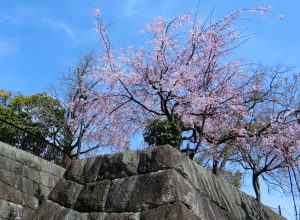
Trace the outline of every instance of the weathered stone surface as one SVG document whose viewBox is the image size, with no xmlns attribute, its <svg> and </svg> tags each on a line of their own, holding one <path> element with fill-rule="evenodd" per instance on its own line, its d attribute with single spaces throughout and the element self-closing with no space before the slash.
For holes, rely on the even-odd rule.
<svg viewBox="0 0 300 220">
<path fill-rule="evenodd" d="M 41 168 L 41 159 L 37 157 L 32 155 L 32 154 L 19 150 L 17 150 L 16 153 L 16 161 L 25 165 L 29 167 L 39 171 Z"/>
<path fill-rule="evenodd" d="M 37 183 L 40 183 L 41 178 L 40 173 L 39 171 L 26 165 L 25 163 L 23 166 L 22 172 L 22 176 L 27 178 Z"/>
<path fill-rule="evenodd" d="M 42 205 L 43 209 L 38 209 L 35 214 L 33 220 L 58 220 L 58 216 L 60 215 L 60 211 L 62 210 L 62 207 L 58 204 L 48 200 L 49 201 L 45 201 Z"/>
<path fill-rule="evenodd" d="M 37 183 L 25 177 L 21 177 L 22 188 L 20 190 L 25 193 L 30 195 L 34 195 L 33 196 L 37 193 L 39 186 Z"/>
<path fill-rule="evenodd" d="M 149 171 L 154 171 L 166 169 L 173 168 L 177 166 L 181 163 L 183 157 L 180 152 L 169 145 L 164 145 L 156 148 L 152 151 L 151 158 L 151 170 Z"/>
<path fill-rule="evenodd" d="M 83 174 L 80 180 L 81 183 L 84 183 L 93 182 L 97 180 L 98 174 L 102 163 L 103 157 L 101 156 L 97 156 L 99 157 L 88 158 L 87 162 L 85 165 Z"/>
<path fill-rule="evenodd" d="M 17 190 L 9 185 L 5 183 L 1 182 L 0 183 L 0 199 L 3 200 L 11 202 L 18 204 L 22 204 L 22 192 L 18 190 Z"/>
<path fill-rule="evenodd" d="M 40 164 L 41 164 L 40 170 L 46 173 L 48 173 L 52 175 L 57 176 L 59 178 L 60 178 L 64 175 L 65 171 L 65 169 L 55 164 L 51 163 L 49 163 L 49 161 L 44 160 L 40 160 Z"/>
<path fill-rule="evenodd" d="M 20 175 L 16 175 L 14 172 L 7 171 L 9 170 L 2 169 L 2 167 L 0 167 L 0 181 L 12 187 L 17 189 L 21 189 L 22 187 L 22 178 Z"/>
<path fill-rule="evenodd" d="M 33 219 L 36 220 L 88 220 L 89 213 L 83 213 L 77 212 L 74 210 L 66 208 L 54 202 L 50 201 L 46 201 L 43 203 L 43 207 L 45 207 L 45 209 L 40 209 L 37 211 L 36 212 Z"/>
<path fill-rule="evenodd" d="M 22 209 L 23 207 L 21 205 L 15 204 L 14 203 L 3 200 L 0 199 L 0 219 L 22 219 Z"/>
<path fill-rule="evenodd" d="M 138 173 L 141 174 L 148 173 L 151 169 L 151 152 L 152 154 L 151 150 L 144 150 L 139 152 L 140 158 L 138 166 Z"/>
<path fill-rule="evenodd" d="M 64 175 L 64 178 L 68 180 L 73 180 L 71 181 L 79 182 L 80 178 L 82 177 L 85 165 L 87 163 L 87 159 L 83 159 L 85 160 L 77 160 L 72 163 L 72 167 L 71 165 L 66 171 Z"/>
<path fill-rule="evenodd" d="M 140 213 L 133 213 L 129 212 L 126 212 L 122 213 L 109 213 L 105 218 L 105 220 L 140 220 Z"/>
<path fill-rule="evenodd" d="M 109 180 L 102 180 L 104 181 L 90 183 L 84 186 L 79 196 L 75 205 L 75 209 L 81 212 L 86 212 L 103 211 L 104 209 L 105 204 L 108 191 L 109 190 L 111 181 Z"/>
<path fill-rule="evenodd" d="M 0 152 L 1 155 L 14 161 L 16 161 L 16 153 L 17 149 L 12 147 L 9 145 L 2 142 L 0 142 L 0 150 L 1 154 Z"/>
<path fill-rule="evenodd" d="M 56 176 L 58 175 L 53 175 L 50 173 L 45 172 L 41 171 L 40 174 L 40 178 L 39 182 L 41 186 L 42 185 L 45 186 L 49 188 L 53 188 L 60 179 L 61 177 Z"/>
<path fill-rule="evenodd" d="M 167 203 L 174 202 L 176 198 L 176 193 L 174 185 L 174 176 L 172 170 L 165 170 L 152 173 L 146 174 L 119 179 L 114 180 L 111 189 L 108 194 L 106 203 L 105 212 L 135 212 L 159 206 Z"/>
<path fill-rule="evenodd" d="M 186 157 L 183 156 L 182 158 L 172 165 L 174 169 L 180 173 L 187 181 L 189 181 L 194 188 L 213 202 L 212 204 L 218 204 L 218 209 L 223 209 L 235 214 L 227 218 L 230 219 L 236 218 L 239 219 L 247 219 L 247 216 L 257 216 L 253 219 L 258 219 L 262 216 L 267 216 L 262 205 L 259 205 L 254 198 L 244 194 L 244 193 L 239 191 L 234 187 L 228 184 L 223 182 L 213 175 L 208 171 Z M 213 216 L 216 211 L 212 210 L 211 214 L 204 212 L 210 209 L 212 209 L 213 205 L 212 205 L 200 212 L 206 213 L 209 217 Z M 275 213 L 272 210 L 271 213 Z"/>
<path fill-rule="evenodd" d="M 22 215 L 22 219 L 33 219 L 34 215 L 36 210 L 25 206 L 22 207 L 23 210 Z"/>
<path fill-rule="evenodd" d="M 7 157 L 1 155 L 1 152 L 0 154 L 0 158 L 1 164 L 0 168 L 3 170 L 5 170 L 9 172 L 12 172 L 17 175 L 21 175 L 22 173 L 22 164 L 11 159 Z M 0 145 L 1 147 L 1 142 L 0 141 Z M 0 149 L 1 151 L 1 148 Z"/>
<path fill-rule="evenodd" d="M 88 220 L 105 220 L 107 215 L 109 214 L 102 212 L 98 213 L 100 212 L 91 212 L 89 215 Z"/>
<path fill-rule="evenodd" d="M 40 185 L 39 184 L 38 189 L 34 195 L 39 201 L 39 204 L 43 204 L 42 203 L 48 196 L 52 190 L 54 188 L 50 188 L 42 185 Z"/>
<path fill-rule="evenodd" d="M 140 220 L 154 220 L 152 219 L 159 220 L 166 220 L 164 219 L 173 220 L 185 219 L 192 220 L 202 220 L 197 216 L 182 203 L 180 202 L 174 202 L 176 203 L 164 205 L 157 208 L 152 209 L 143 211 L 141 212 L 141 216 Z"/>
<path fill-rule="evenodd" d="M 191 209 L 200 219 L 206 219 L 204 220 L 214 219 L 231 220 L 235 220 L 239 219 L 234 215 L 234 213 L 222 208 L 217 204 L 213 202 L 209 199 L 204 196 L 199 196 L 196 201 L 195 206 L 192 206 Z"/>
<path fill-rule="evenodd" d="M 108 155 L 104 155 L 98 177 L 97 179 L 99 180 L 120 178 L 129 176 L 136 175 L 138 170 L 139 156 L 138 154 L 131 151 L 126 152 Z"/>
<path fill-rule="evenodd" d="M 140 220 L 141 218 L 141 213 L 137 212 L 135 213 L 131 212 L 115 213 L 107 213 L 101 212 L 99 213 L 90 213 L 88 220 Z M 155 217 L 154 219 L 156 220 Z"/>
<path fill-rule="evenodd" d="M 60 181 L 56 184 L 63 172 L 61 168 L 44 167 L 47 163 L 37 160 L 29 161 L 28 155 L 23 156 L 14 149 L 4 150 L 5 154 L 0 152 L 3 161 L 0 160 L 0 214 L 0 219 L 7 219 L 1 211 L 7 215 L 18 212 L 22 214 L 23 219 L 31 219 L 35 209 L 42 203 L 34 215 L 34 219 L 57 220 L 64 219 L 71 220 L 75 219 L 88 220 L 110 220 L 114 219 L 129 220 L 171 219 L 212 220 L 246 220 L 250 219 L 257 220 L 265 220 L 270 219 L 278 220 L 282 218 L 266 207 L 257 203 L 255 199 L 222 182 L 209 172 L 170 146 L 164 146 L 154 149 L 149 149 L 142 151 L 121 153 L 96 157 L 74 162 Z M 46 196 L 55 184 L 48 198 Z"/>
<path fill-rule="evenodd" d="M 172 146 L 168 145 L 163 145 L 151 150 L 145 150 L 140 152 L 136 152 L 136 154 L 140 155 L 140 158 L 138 166 L 138 172 L 142 174 L 143 173 L 153 172 L 166 169 L 174 168 L 180 165 L 180 164 L 182 160 L 182 156 L 179 151 L 175 150 Z"/>
<path fill-rule="evenodd" d="M 25 205 L 33 209 L 37 209 L 39 206 L 39 201 L 34 195 L 30 195 L 25 193 L 22 193 L 22 205 Z"/>
<path fill-rule="evenodd" d="M 73 207 L 77 199 L 79 194 L 81 191 L 83 186 L 77 183 L 70 180 L 65 180 L 63 177 L 57 184 L 51 192 L 49 196 L 50 199 L 60 204 L 61 205 L 66 207 L 69 208 Z"/>
<path fill-rule="evenodd" d="M 0 213 L 5 213 L 9 210 L 14 212 L 18 211 L 18 217 L 10 217 L 10 219 L 16 219 L 31 220 L 35 211 L 45 198 L 49 195 L 50 191 L 62 176 L 65 169 L 35 156 L 6 144 L 0 142 L 0 200 L 2 201 L 0 205 Z M 7 217 L 3 218 L 3 214 L 0 219 L 7 219 Z"/>
<path fill-rule="evenodd" d="M 84 213 L 76 212 L 75 210 L 64 208 L 62 208 L 59 212 L 58 217 L 57 215 L 57 220 L 63 219 L 64 220 L 87 220 L 88 218 L 88 213 Z"/>
<path fill-rule="evenodd" d="M 229 207 L 233 200 L 234 201 L 232 197 L 236 190 L 232 190 L 232 196 L 226 197 L 224 196 L 229 189 L 234 187 L 228 188 L 226 184 L 220 182 L 220 180 L 203 168 L 194 162 L 185 157 L 181 161 L 180 165 L 176 166 L 175 169 L 189 180 L 195 188 L 218 204 L 223 208 L 228 209 L 234 209 L 234 207 Z"/>
<path fill-rule="evenodd" d="M 0 142 L 0 200 L 2 201 L 0 207 L 0 214 L 5 213 L 14 211 L 19 213 L 17 217 L 12 217 L 16 214 L 11 214 L 10 219 L 18 219 L 31 220 L 35 211 L 42 202 L 49 194 L 51 190 L 62 176 L 65 169 L 35 156 L 6 144 Z M 4 218 L 3 214 L 0 219 Z M 5 217 L 6 220 L 9 217 Z"/>
</svg>

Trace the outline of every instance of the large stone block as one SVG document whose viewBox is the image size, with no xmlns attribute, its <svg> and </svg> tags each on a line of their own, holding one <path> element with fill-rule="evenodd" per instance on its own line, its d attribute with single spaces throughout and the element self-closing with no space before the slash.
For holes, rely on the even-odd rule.
<svg viewBox="0 0 300 220">
<path fill-rule="evenodd" d="M 2 167 L 0 167 L 0 181 L 16 189 L 22 190 L 22 179 L 20 175 L 17 175 L 13 172 L 11 172 L 5 169 L 2 169 Z"/>
<path fill-rule="evenodd" d="M 50 191 L 62 176 L 64 171 L 64 169 L 58 166 L 33 155 L 0 142 L 0 199 L 5 202 L 1 202 L 0 209 L 0 213 L 5 213 L 14 207 L 13 211 L 18 209 L 19 217 L 12 217 L 16 214 L 11 214 L 10 219 L 16 219 L 31 220 L 34 212 L 45 198 L 49 195 Z"/>
<path fill-rule="evenodd" d="M 61 178 L 61 177 L 54 175 L 53 175 L 50 173 L 45 172 L 41 171 L 40 172 L 40 176 L 39 183 L 44 186 L 51 188 L 53 188 L 56 184 Z"/>
<path fill-rule="evenodd" d="M 139 155 L 140 154 L 130 151 L 126 151 L 126 152 L 108 155 L 104 155 L 103 158 L 100 170 L 99 171 L 98 180 L 120 178 L 129 176 L 136 175 L 138 171 Z"/>
<path fill-rule="evenodd" d="M 86 163 L 87 163 L 87 159 L 83 159 L 85 160 L 77 160 L 73 161 L 72 165 L 68 168 L 64 174 L 64 177 L 65 179 L 74 181 L 79 182 L 80 179 L 83 175 L 84 168 Z"/>
<path fill-rule="evenodd" d="M 163 205 L 153 209 L 146 210 L 141 212 L 141 216 L 140 220 L 167 220 L 165 219 L 172 220 L 179 220 L 183 219 L 194 220 L 200 220 L 202 219 L 197 216 L 181 202 L 176 202 L 172 204 Z"/>
<path fill-rule="evenodd" d="M 54 202 L 47 200 L 42 204 L 42 207 L 44 208 L 41 208 L 37 211 L 36 212 L 34 216 L 33 220 L 58 220 L 58 217 L 63 207 L 62 207 L 58 204 Z"/>
<path fill-rule="evenodd" d="M 164 145 L 158 147 L 151 150 L 150 149 L 142 151 L 137 151 L 136 154 L 140 155 L 140 158 L 138 166 L 138 171 L 140 174 L 144 173 L 153 172 L 161 170 L 168 169 L 176 167 L 180 165 L 182 160 L 182 156 L 180 152 L 169 145 Z"/>
<path fill-rule="evenodd" d="M 151 158 L 151 170 L 149 171 L 155 171 L 159 170 L 168 169 L 176 167 L 180 164 L 182 160 L 182 156 L 180 152 L 171 146 L 169 145 L 165 145 L 157 147 L 153 151 L 152 149 Z"/>
<path fill-rule="evenodd" d="M 187 181 L 191 183 L 191 185 L 204 195 L 211 199 L 214 202 L 218 204 L 221 208 L 233 211 L 236 209 L 236 204 L 239 199 L 239 195 L 237 194 L 237 190 L 227 184 L 222 182 L 215 176 L 208 171 L 197 164 L 185 156 L 181 156 L 181 158 L 177 160 L 177 164 L 174 164 L 173 168 L 184 177 Z"/>
<path fill-rule="evenodd" d="M 26 165 L 23 165 L 22 170 L 22 176 L 27 178 L 37 183 L 40 183 L 41 178 L 40 171 L 37 170 L 33 168 Z"/>
<path fill-rule="evenodd" d="M 151 171 L 151 155 L 152 153 L 150 149 L 146 150 L 145 150 L 138 152 L 140 156 L 140 158 L 138 166 L 138 173 L 141 174 L 147 173 Z"/>
<path fill-rule="evenodd" d="M 44 172 L 49 173 L 53 175 L 58 177 L 62 177 L 64 175 L 65 171 L 65 169 L 64 168 L 57 165 L 46 160 L 41 160 L 40 163 L 41 165 L 40 170 Z"/>
<path fill-rule="evenodd" d="M 7 157 L 3 156 L 0 155 L 0 169 L 6 170 L 7 171 L 12 172 L 16 175 L 21 175 L 22 173 L 22 166 L 23 166 L 22 164 Z"/>
<path fill-rule="evenodd" d="M 22 193 L 22 205 L 25 206 L 29 207 L 33 209 L 37 209 L 39 206 L 39 200 L 35 197 L 33 196 L 35 195 L 31 195 L 24 193 Z"/>
<path fill-rule="evenodd" d="M 74 208 L 79 211 L 82 212 L 88 212 L 103 211 L 104 209 L 105 204 L 108 191 L 109 190 L 111 181 L 109 180 L 104 180 L 102 181 L 90 183 L 84 186 L 78 198 Z"/>
<path fill-rule="evenodd" d="M 83 174 L 80 180 L 81 183 L 95 182 L 97 179 L 100 168 L 102 164 L 103 156 L 97 156 L 99 157 L 88 158 L 87 162 L 85 165 Z"/>
<path fill-rule="evenodd" d="M 16 152 L 17 150 L 9 145 L 2 142 L 0 142 L 0 155 L 5 156 L 3 157 L 9 158 L 14 161 L 16 160 Z"/>
<path fill-rule="evenodd" d="M 21 150 L 17 150 L 16 153 L 16 161 L 25 165 L 26 165 L 31 168 L 36 170 L 40 170 L 41 166 L 41 159 L 38 157 L 26 152 Z"/>
<path fill-rule="evenodd" d="M 65 180 L 63 177 L 57 184 L 51 192 L 49 196 L 50 199 L 58 203 L 63 206 L 67 207 L 68 208 L 72 208 L 74 205 L 82 189 L 83 185 L 81 185 L 70 180 Z"/>
<path fill-rule="evenodd" d="M 9 185 L 2 182 L 0 182 L 0 198 L 1 200 L 5 200 L 16 204 L 22 204 L 23 200 L 22 196 L 22 192 Z"/>
<path fill-rule="evenodd" d="M 25 177 L 21 177 L 22 184 L 22 188 L 20 190 L 25 193 L 33 196 L 37 193 L 39 186 L 37 183 Z"/>
<path fill-rule="evenodd" d="M 107 199 L 105 210 L 107 212 L 136 212 L 166 204 L 166 203 L 175 202 L 176 198 L 176 194 L 174 184 L 174 175 L 172 170 L 166 170 L 153 173 L 146 174 L 119 179 L 114 180 L 111 188 L 108 194 Z"/>
<path fill-rule="evenodd" d="M 53 188 L 46 187 L 42 185 L 39 185 L 38 188 L 37 193 L 36 191 L 35 197 L 39 200 L 39 204 L 40 204 L 47 198 L 50 193 L 52 189 Z"/>
</svg>

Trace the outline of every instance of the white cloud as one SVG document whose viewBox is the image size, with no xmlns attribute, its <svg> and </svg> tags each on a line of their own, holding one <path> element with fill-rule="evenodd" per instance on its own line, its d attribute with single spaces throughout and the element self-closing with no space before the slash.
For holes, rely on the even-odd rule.
<svg viewBox="0 0 300 220">
<path fill-rule="evenodd" d="M 61 30 L 66 34 L 73 40 L 75 40 L 75 34 L 72 28 L 68 25 L 61 21 L 59 21 L 47 18 L 48 19 L 44 19 L 43 22 L 50 26 L 52 29 L 57 30 Z"/>
</svg>

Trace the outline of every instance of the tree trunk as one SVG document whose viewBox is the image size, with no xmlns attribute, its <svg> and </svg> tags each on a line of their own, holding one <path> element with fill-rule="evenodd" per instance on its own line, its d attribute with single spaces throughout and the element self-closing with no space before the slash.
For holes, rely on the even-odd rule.
<svg viewBox="0 0 300 220">
<path fill-rule="evenodd" d="M 214 175 L 218 175 L 218 159 L 214 158 L 213 159 L 213 165 L 212 172 Z"/>
<path fill-rule="evenodd" d="M 83 130 L 83 124 L 80 125 L 80 130 L 78 140 L 78 144 L 77 148 L 76 159 L 80 159 L 81 144 L 82 140 L 83 132 L 82 128 Z"/>
<path fill-rule="evenodd" d="M 72 164 L 72 160 L 71 156 L 72 152 L 71 144 L 67 141 L 66 140 L 64 149 L 66 153 L 63 153 L 63 166 L 66 168 Z"/>
<path fill-rule="evenodd" d="M 81 143 L 81 138 L 80 138 L 77 149 L 76 159 L 80 159 Z"/>
<path fill-rule="evenodd" d="M 261 197 L 260 186 L 259 179 L 259 175 L 255 174 L 254 173 L 252 177 L 252 181 L 253 187 L 256 195 L 256 199 L 260 204 L 261 202 Z"/>
<path fill-rule="evenodd" d="M 218 156 L 217 145 L 215 144 L 213 144 L 214 151 L 213 154 L 213 163 L 212 172 L 214 175 L 218 175 L 218 166 L 219 160 Z"/>
</svg>

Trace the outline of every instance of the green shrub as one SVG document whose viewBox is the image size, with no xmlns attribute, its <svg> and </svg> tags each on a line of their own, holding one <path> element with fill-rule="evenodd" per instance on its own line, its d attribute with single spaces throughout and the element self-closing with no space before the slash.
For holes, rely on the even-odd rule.
<svg viewBox="0 0 300 220">
<path fill-rule="evenodd" d="M 149 123 L 146 127 L 143 134 L 144 138 L 144 139 L 149 145 L 150 146 L 157 146 L 169 144 L 175 148 L 179 149 L 180 146 L 182 142 L 181 131 L 182 133 L 181 126 L 172 121 L 162 120 L 156 119 Z"/>
</svg>

